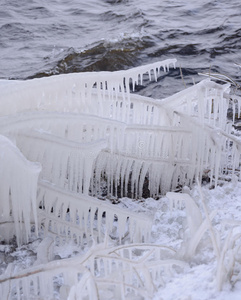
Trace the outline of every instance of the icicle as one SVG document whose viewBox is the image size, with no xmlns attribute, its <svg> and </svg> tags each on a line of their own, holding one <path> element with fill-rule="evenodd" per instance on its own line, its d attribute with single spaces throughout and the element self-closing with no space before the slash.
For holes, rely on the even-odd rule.
<svg viewBox="0 0 241 300">
<path fill-rule="evenodd" d="M 235 121 L 235 116 L 236 110 L 235 103 L 233 100 L 233 108 L 232 106 L 233 112 L 233 124 Z"/>
<path fill-rule="evenodd" d="M 142 165 L 140 173 L 139 186 L 139 196 L 142 196 L 142 192 L 145 179 L 147 175 L 150 164 L 149 164 L 145 162 L 143 162 Z"/>
<path fill-rule="evenodd" d="M 119 237 L 119 241 L 121 244 L 121 240 L 124 236 L 125 231 L 126 233 L 126 217 L 124 216 L 120 216 L 118 219 L 118 227 Z"/>
<path fill-rule="evenodd" d="M 128 191 L 128 186 L 130 174 L 133 161 L 132 159 L 128 159 L 128 163 L 126 168 L 124 177 L 125 183 L 125 195 L 127 195 Z"/>
<path fill-rule="evenodd" d="M 241 100 L 238 96 L 237 100 L 238 108 L 238 120 L 240 118 L 241 108 Z"/>
</svg>

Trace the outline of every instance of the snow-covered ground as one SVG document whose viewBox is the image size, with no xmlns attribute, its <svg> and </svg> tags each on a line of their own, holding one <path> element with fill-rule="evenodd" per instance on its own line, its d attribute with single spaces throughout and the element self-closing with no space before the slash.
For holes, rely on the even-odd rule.
<svg viewBox="0 0 241 300">
<path fill-rule="evenodd" d="M 241 266 L 237 261 L 234 267 L 233 274 L 228 274 L 227 281 L 223 284 L 221 292 L 217 288 L 217 258 L 213 249 L 209 231 L 207 231 L 201 241 L 193 258 L 186 260 L 188 266 L 180 272 L 172 274 L 168 279 L 164 287 L 159 288 L 154 297 L 155 300 L 173 300 L 171 299 L 194 300 L 220 299 L 224 300 L 235 299 L 240 299 L 241 295 L 241 282 L 237 281 L 234 285 L 234 278 L 241 270 Z M 134 210 L 142 210 L 150 212 L 155 212 L 154 222 L 152 229 L 152 238 L 154 243 L 173 247 L 177 251 L 186 246 L 183 240 L 186 223 L 186 215 L 184 209 L 170 210 L 169 200 L 164 196 L 163 198 L 156 200 L 150 198 L 143 201 L 135 202 L 129 199 L 121 199 L 121 204 L 125 205 Z M 212 224 L 216 230 L 217 238 L 220 234 L 219 248 L 222 250 L 225 238 L 229 230 L 233 225 L 224 225 L 237 221 L 235 228 L 235 233 L 241 233 L 241 183 L 236 181 L 232 183 L 226 181 L 215 189 L 211 189 L 207 186 L 203 186 L 202 189 L 204 200 L 208 208 L 209 214 L 213 211 L 217 209 L 217 216 L 213 219 Z M 204 218 L 203 206 L 197 185 L 189 192 L 202 212 Z M 237 242 L 241 246 L 240 236 Z"/>
<path fill-rule="evenodd" d="M 199 300 L 216 299 L 229 300 L 240 299 L 241 295 L 241 281 L 234 282 L 240 271 L 240 251 L 237 251 L 233 265 L 222 285 L 222 290 L 218 291 L 218 263 L 220 260 L 216 256 L 210 236 L 210 232 L 208 229 L 201 240 L 193 257 L 182 258 L 178 253 L 179 259 L 183 259 L 186 263 L 185 268 L 174 269 L 172 273 L 166 275 L 164 279 L 166 285 L 158 287 L 154 295 L 153 299 L 158 300 L 162 299 L 167 300 L 179 299 L 186 300 Z M 174 248 L 179 253 L 183 253 L 181 249 L 185 249 L 188 245 L 185 237 L 188 231 L 186 214 L 186 210 L 182 207 L 175 209 L 170 209 L 170 203 L 167 197 L 163 197 L 158 200 L 152 199 L 134 200 L 127 198 L 122 198 L 117 206 L 126 207 L 133 211 L 139 212 L 141 211 L 154 216 L 152 229 L 151 242 L 158 245 L 162 245 Z M 241 183 L 237 181 L 231 182 L 225 182 L 214 189 L 209 189 L 208 185 L 202 187 L 203 197 L 208 209 L 209 214 L 216 209 L 217 213 L 212 222 L 221 258 L 225 240 L 231 227 L 235 227 L 234 232 L 237 236 L 236 245 L 241 246 L 241 240 L 238 234 L 241 233 L 241 193 Z M 13 245 L 0 245 L 1 273 L 10 262 L 19 270 L 24 269 L 34 264 L 36 260 L 36 253 L 40 240 L 35 240 L 26 245 L 18 248 Z M 60 247 L 54 247 L 54 253 L 55 259 L 59 259 L 71 257 L 83 254 L 84 250 L 70 244 Z M 203 220 L 205 220 L 205 214 L 198 188 L 199 187 L 195 186 L 190 192 L 191 197 L 194 199 L 202 214 Z M 224 256 L 224 264 L 228 266 L 231 257 L 228 249 Z M 224 268 L 222 271 L 225 274 Z"/>
<path fill-rule="evenodd" d="M 240 299 L 241 295 L 241 285 L 239 281 L 234 285 L 233 281 L 235 276 L 235 273 L 241 271 L 240 266 L 237 262 L 234 268 L 234 274 L 228 274 L 228 279 L 224 284 L 221 291 L 217 291 L 217 258 L 211 245 L 210 232 L 206 232 L 209 233 L 202 239 L 195 256 L 191 259 L 187 260 L 188 266 L 186 269 L 170 278 L 165 287 L 158 290 L 154 299 L 163 299 L 167 300 L 176 299 L 196 300 L 217 299 L 223 300 L 234 299 Z M 227 236 L 228 228 L 224 226 L 225 221 L 235 220 L 240 222 L 241 210 L 241 194 L 240 196 L 241 186 L 240 182 L 234 183 L 226 183 L 222 186 L 219 186 L 215 189 L 210 190 L 206 187 L 203 187 L 204 198 L 209 209 L 209 213 L 214 210 L 219 210 L 212 223 L 215 228 L 221 235 L 220 247 L 223 248 L 223 239 Z M 176 211 L 173 215 L 171 212 L 164 212 L 160 209 L 156 212 L 155 219 L 156 224 L 153 227 L 153 233 L 156 238 L 156 242 L 171 245 L 177 248 L 181 246 L 182 240 L 180 236 L 180 231 L 182 231 L 182 225 L 180 221 L 183 215 L 180 211 Z M 202 207 L 201 199 L 196 186 L 191 192 L 191 194 L 201 209 Z M 237 226 L 236 231 L 241 233 L 241 226 Z M 241 241 L 239 236 L 239 245 L 241 245 Z"/>
</svg>

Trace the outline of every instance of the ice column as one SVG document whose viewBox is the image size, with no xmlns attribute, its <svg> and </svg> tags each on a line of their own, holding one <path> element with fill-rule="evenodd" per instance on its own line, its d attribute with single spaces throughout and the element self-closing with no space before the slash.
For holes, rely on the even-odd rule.
<svg viewBox="0 0 241 300">
<path fill-rule="evenodd" d="M 41 167 L 39 163 L 33 163 L 28 161 L 11 141 L 4 136 L 0 136 L 0 223 L 13 220 L 15 224 L 15 232 L 18 245 L 22 244 L 24 230 L 25 232 L 27 242 L 31 229 L 31 217 L 33 213 L 36 230 L 37 230 L 37 220 L 36 197 L 38 177 L 41 170 Z"/>
</svg>

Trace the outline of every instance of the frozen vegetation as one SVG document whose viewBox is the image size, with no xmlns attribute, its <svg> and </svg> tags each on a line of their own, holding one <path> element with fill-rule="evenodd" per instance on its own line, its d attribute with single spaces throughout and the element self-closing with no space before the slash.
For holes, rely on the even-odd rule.
<svg viewBox="0 0 241 300">
<path fill-rule="evenodd" d="M 15 82 L 1 81 L 0 118 L 0 233 L 1 237 L 0 292 L 3 299 L 114 299 L 238 299 L 241 292 L 240 274 L 241 260 L 241 209 L 239 191 L 241 141 L 234 125 L 240 114 L 241 102 L 238 96 L 230 95 L 230 85 L 216 83 L 209 78 L 170 97 L 160 100 L 140 96 L 131 92 L 147 78 L 157 80 L 159 74 L 175 67 L 176 59 L 171 59 L 125 71 L 59 75 L 46 78 Z M 232 112 L 232 118 L 226 117 Z"/>
</svg>

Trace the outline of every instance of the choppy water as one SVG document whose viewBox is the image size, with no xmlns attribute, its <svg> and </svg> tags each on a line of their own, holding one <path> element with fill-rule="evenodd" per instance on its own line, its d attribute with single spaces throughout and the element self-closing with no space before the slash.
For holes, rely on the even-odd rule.
<svg viewBox="0 0 241 300">
<path fill-rule="evenodd" d="M 224 73 L 240 81 L 241 71 L 233 62 L 241 63 L 241 0 L 200 0 L 194 1 L 174 0 L 87 0 L 52 0 L 48 1 L 34 0 L 1 0 L 0 5 L 0 79 L 24 79 L 62 73 L 86 71 L 113 70 L 125 69 L 136 66 L 174 57 L 178 59 L 177 66 L 181 66 L 184 79 L 187 85 L 201 80 L 197 73 L 209 71 Z M 179 69 L 173 70 L 166 76 L 161 77 L 157 83 L 153 83 L 139 92 L 143 94 L 158 98 L 184 88 Z"/>
</svg>

